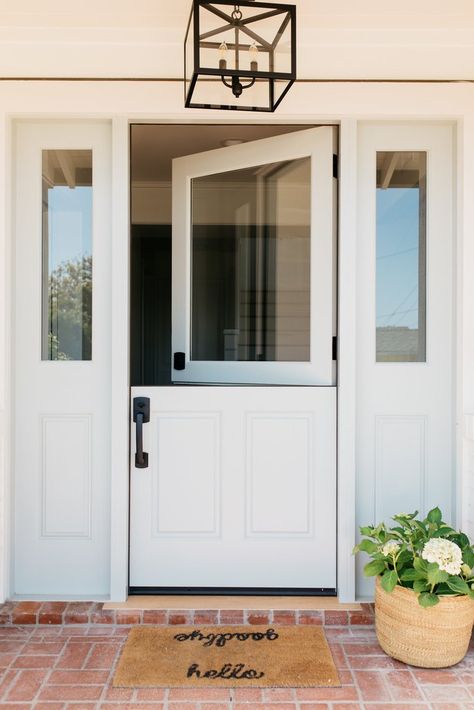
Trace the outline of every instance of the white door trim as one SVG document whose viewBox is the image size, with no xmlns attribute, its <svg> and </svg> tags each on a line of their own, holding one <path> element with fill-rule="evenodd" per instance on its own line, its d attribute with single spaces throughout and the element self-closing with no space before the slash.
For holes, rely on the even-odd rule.
<svg viewBox="0 0 474 710">
<path fill-rule="evenodd" d="M 129 342 L 130 335 L 129 318 L 129 281 L 130 277 L 129 240 L 129 140 L 130 130 L 127 118 L 114 118 L 112 122 L 112 262 L 111 267 L 112 297 L 112 317 L 111 328 L 112 350 L 111 383 L 111 538 L 110 563 L 110 599 L 124 601 L 128 594 L 128 558 L 129 536 L 128 516 L 129 496 Z"/>
<path fill-rule="evenodd" d="M 337 562 L 338 596 L 340 601 L 353 601 L 355 593 L 355 564 L 352 550 L 355 543 L 355 370 L 356 344 L 355 304 L 356 270 L 356 236 L 357 140 L 357 119 L 345 119 L 339 123 L 339 133 L 338 262 L 338 333 L 339 347 L 338 362 L 337 429 L 338 490 L 337 503 Z M 113 452 L 112 465 L 112 502 L 111 519 L 112 539 L 128 539 L 128 494 L 129 488 L 128 473 L 129 459 L 117 458 L 115 466 Z M 128 267 L 128 215 L 121 215 L 121 227 L 114 221 L 113 233 L 114 257 L 112 272 L 113 322 L 124 315 L 115 306 L 115 297 L 123 298 L 123 284 L 115 268 L 116 262 Z M 125 600 L 128 584 L 128 550 L 128 546 L 118 546 L 111 556 L 111 600 L 120 601 Z M 120 399 L 121 415 L 114 414 L 112 425 L 112 439 L 123 435 L 125 409 L 122 395 Z M 118 120 L 113 122 L 112 151 L 112 165 L 116 164 L 117 156 L 124 153 L 123 136 L 121 142 L 115 138 L 118 129 Z M 114 188 L 112 195 L 114 215 L 120 213 L 124 190 L 124 184 L 119 194 Z M 126 476 L 126 485 L 118 494 L 114 492 L 118 481 L 123 481 Z M 123 382 L 129 380 L 127 365 L 126 375 L 112 389 L 123 388 Z M 129 424 L 129 406 L 127 398 L 127 428 Z M 128 155 L 128 130 L 125 149 Z M 215 124 L 223 124 L 223 120 L 215 120 Z M 299 121 L 304 125 L 310 121 Z M 124 244 L 123 234 L 127 237 Z"/>
<path fill-rule="evenodd" d="M 338 231 L 338 384 L 337 411 L 337 476 L 338 483 L 337 502 L 338 598 L 342 603 L 355 600 L 355 561 L 352 552 L 355 542 L 355 488 L 356 470 L 355 466 L 356 444 L 355 430 L 356 392 L 356 298 L 357 212 L 357 133 L 358 125 L 356 119 L 346 119 L 341 121 L 339 133 L 339 184 L 338 207 L 339 220 Z"/>
<path fill-rule="evenodd" d="M 12 384 L 14 380 L 13 361 L 11 355 L 12 333 L 12 304 L 13 280 L 12 276 L 13 218 L 14 203 L 12 198 L 13 164 L 13 136 L 12 119 L 4 114 L 0 114 L 0 150 L 4 152 L 0 165 L 0 200 L 3 194 L 3 218 L 0 222 L 0 282 L 3 286 L 0 290 L 0 497 L 0 538 L 2 542 L 0 549 L 0 602 L 9 598 L 11 581 L 11 545 L 12 541 L 11 526 L 12 445 L 13 431 L 11 414 L 12 408 Z"/>
</svg>

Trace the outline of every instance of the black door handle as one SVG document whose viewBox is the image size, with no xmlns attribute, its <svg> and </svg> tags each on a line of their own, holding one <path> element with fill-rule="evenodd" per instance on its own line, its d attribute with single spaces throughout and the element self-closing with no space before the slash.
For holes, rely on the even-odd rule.
<svg viewBox="0 0 474 710">
<path fill-rule="evenodd" d="M 136 424 L 136 442 L 135 463 L 135 467 L 140 468 L 144 468 L 148 467 L 148 453 L 143 451 L 143 424 L 149 422 L 150 418 L 150 399 L 146 397 L 137 397 L 133 399 L 133 420 Z"/>
</svg>

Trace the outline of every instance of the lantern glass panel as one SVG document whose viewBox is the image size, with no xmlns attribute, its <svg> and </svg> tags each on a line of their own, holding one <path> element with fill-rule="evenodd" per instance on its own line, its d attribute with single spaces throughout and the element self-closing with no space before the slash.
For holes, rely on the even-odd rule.
<svg viewBox="0 0 474 710">
<path fill-rule="evenodd" d="M 191 105 L 195 106 L 198 105 L 202 107 L 229 108 L 235 104 L 235 110 L 269 110 L 270 95 L 269 80 L 265 79 L 257 80 L 253 86 L 245 90 L 239 99 L 235 99 L 230 89 L 222 83 L 220 77 L 213 76 L 199 75 L 195 85 L 192 97 Z"/>
<path fill-rule="evenodd" d="M 292 69 L 291 42 L 291 27 L 289 23 L 284 30 L 274 50 L 274 65 L 272 71 L 279 73 L 291 73 Z"/>
<path fill-rule="evenodd" d="M 284 93 L 288 90 L 292 83 L 291 81 L 285 80 L 276 80 L 273 82 L 274 90 L 274 105 L 278 103 L 283 97 Z"/>
</svg>

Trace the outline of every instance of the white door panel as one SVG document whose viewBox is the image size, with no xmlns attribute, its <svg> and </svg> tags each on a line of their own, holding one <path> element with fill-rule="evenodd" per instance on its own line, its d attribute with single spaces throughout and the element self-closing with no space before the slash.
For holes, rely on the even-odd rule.
<svg viewBox="0 0 474 710">
<path fill-rule="evenodd" d="M 44 123 L 19 123 L 16 129 L 16 191 L 15 285 L 14 484 L 14 561 L 12 593 L 17 595 L 84 596 L 90 598 L 109 594 L 110 329 L 110 126 L 104 123 Z M 87 153 L 91 162 L 88 168 L 82 162 Z M 88 292 L 92 294 L 92 305 L 87 305 Z M 92 283 L 88 262 L 92 258 Z"/>
<path fill-rule="evenodd" d="M 132 455 L 131 544 L 131 585 L 139 587 L 153 586 L 176 587 L 254 587 L 335 588 L 336 549 L 335 508 L 335 388 L 205 387 L 134 388 L 133 395 L 151 397 L 151 421 L 144 425 L 144 449 L 149 453 L 149 468 L 136 469 Z"/>
</svg>

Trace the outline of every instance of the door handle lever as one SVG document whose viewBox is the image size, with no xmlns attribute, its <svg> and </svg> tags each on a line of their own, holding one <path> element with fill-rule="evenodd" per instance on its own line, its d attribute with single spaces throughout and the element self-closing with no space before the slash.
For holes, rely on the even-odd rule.
<svg viewBox="0 0 474 710">
<path fill-rule="evenodd" d="M 148 467 L 148 453 L 143 451 L 143 424 L 150 422 L 150 399 L 147 397 L 135 397 L 133 400 L 133 420 L 136 424 L 136 441 L 135 464 L 135 468 L 144 468 Z"/>
</svg>

